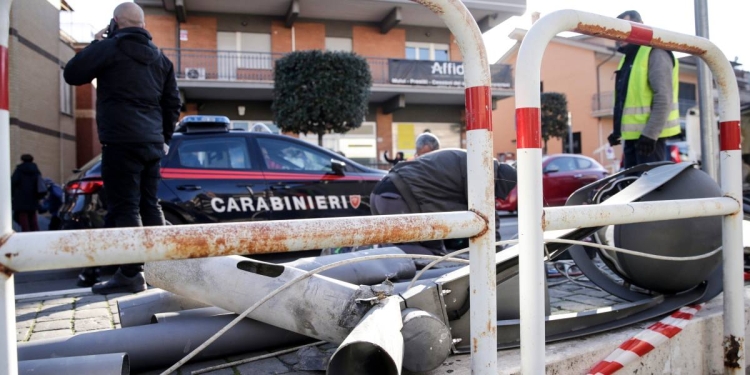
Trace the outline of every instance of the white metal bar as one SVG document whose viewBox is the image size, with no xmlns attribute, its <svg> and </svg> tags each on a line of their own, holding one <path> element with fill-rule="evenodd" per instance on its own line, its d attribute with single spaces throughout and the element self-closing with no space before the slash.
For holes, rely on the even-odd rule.
<svg viewBox="0 0 750 375">
<path fill-rule="evenodd" d="M 745 356 L 745 338 L 744 281 L 743 275 L 744 269 L 744 257 L 742 233 L 743 212 L 741 211 L 724 217 L 722 240 L 723 249 L 724 321 L 724 356 L 725 374 L 745 374 L 746 361 Z M 741 183 L 742 175 L 740 162 L 741 158 L 741 150 L 721 150 L 720 155 L 720 177 L 722 189 L 725 195 L 741 202 L 742 196 Z"/>
<path fill-rule="evenodd" d="M 495 218 L 494 203 L 492 121 L 490 78 L 489 65 L 481 32 L 473 17 L 461 1 L 449 0 L 414 0 L 430 9 L 440 17 L 455 36 L 463 57 L 465 70 L 464 77 L 466 92 L 466 116 L 468 164 L 468 208 L 485 219 L 488 230 L 470 239 L 470 286 L 472 291 L 470 295 L 470 326 L 472 341 L 471 373 L 475 375 L 493 375 L 497 374 L 496 299 L 496 284 L 494 243 L 495 239 L 494 222 Z"/>
<path fill-rule="evenodd" d="M 11 185 L 10 178 L 11 174 L 9 114 L 8 99 L 9 99 L 8 80 L 9 61 L 8 57 L 9 17 L 12 0 L 0 0 L 0 245 L 12 232 L 11 205 Z M 0 266 L 0 325 L 0 374 L 18 375 L 18 366 L 16 344 L 14 278 L 12 272 Z"/>
<path fill-rule="evenodd" d="M 345 246 L 387 243 L 397 243 L 438 239 L 471 237 L 486 230 L 486 222 L 478 215 L 470 211 L 427 214 L 355 217 L 320 219 L 172 226 L 40 232 L 13 234 L 0 248 L 0 264 L 13 272 L 82 267 L 100 265 L 137 263 L 173 259 L 292 251 Z"/>
<path fill-rule="evenodd" d="M 711 216 L 728 215 L 741 212 L 741 207 L 735 199 L 724 197 L 719 198 L 707 198 L 683 200 L 656 201 L 646 202 L 636 202 L 627 204 L 597 205 L 550 207 L 544 209 L 543 227 L 545 231 L 592 227 L 607 225 L 626 224 L 640 222 L 680 219 Z"/>
<path fill-rule="evenodd" d="M 543 210 L 541 168 L 542 162 L 542 150 L 538 148 L 518 149 L 518 189 L 523 194 L 518 194 L 519 264 L 519 284 L 521 299 L 520 307 L 521 327 L 520 335 L 521 353 L 521 370 L 523 374 L 545 374 L 544 352 L 545 348 L 545 305 L 543 249 L 544 245 L 542 222 Z M 531 357 L 527 353 L 541 353 L 541 357 Z"/>
<path fill-rule="evenodd" d="M 712 43 L 706 39 L 651 27 L 639 24 L 574 10 L 561 10 L 549 14 L 534 24 L 526 35 L 519 50 L 516 68 L 516 111 L 519 151 L 518 169 L 519 173 L 519 201 L 520 279 L 522 292 L 525 297 L 542 293 L 534 279 L 531 286 L 523 286 L 529 279 L 524 276 L 524 259 L 536 259 L 535 253 L 541 250 L 538 245 L 541 229 L 541 220 L 533 217 L 542 213 L 536 202 L 542 198 L 535 184 L 541 185 L 541 167 L 537 158 L 522 154 L 523 148 L 532 149 L 537 148 L 539 127 L 538 114 L 540 104 L 539 87 L 542 56 L 549 41 L 559 32 L 570 31 L 616 40 L 624 40 L 632 44 L 647 45 L 672 51 L 689 53 L 700 57 L 711 68 L 719 90 L 719 117 L 722 121 L 721 142 L 721 185 L 725 196 L 738 202 L 741 198 L 740 167 L 739 95 L 734 71 L 723 53 Z M 725 309 L 725 373 L 744 373 L 744 318 L 743 302 L 741 217 L 738 212 L 725 217 L 723 226 Z M 534 330 L 533 325 L 543 325 L 543 319 L 529 319 L 523 311 L 537 311 L 536 300 L 524 297 L 521 302 L 522 373 L 527 374 L 544 374 L 544 345 L 523 344 Z M 532 273 L 535 267 L 528 265 Z"/>
</svg>

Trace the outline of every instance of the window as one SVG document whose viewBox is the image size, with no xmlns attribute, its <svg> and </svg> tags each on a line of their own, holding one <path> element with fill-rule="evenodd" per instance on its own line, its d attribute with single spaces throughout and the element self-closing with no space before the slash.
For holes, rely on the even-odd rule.
<svg viewBox="0 0 750 375">
<path fill-rule="evenodd" d="M 332 156 L 297 143 L 278 139 L 259 137 L 258 140 L 260 147 L 267 169 L 274 170 L 291 170 L 296 171 L 325 172 L 332 172 L 331 163 Z"/>
<path fill-rule="evenodd" d="M 591 169 L 593 166 L 590 160 L 581 158 L 577 158 L 577 163 L 578 169 Z"/>
<path fill-rule="evenodd" d="M 558 168 L 558 172 L 563 172 L 575 170 L 577 169 L 576 162 L 576 158 L 564 157 L 559 157 L 561 158 L 556 158 L 549 163 L 545 169 L 549 170 L 554 167 Z"/>
<path fill-rule="evenodd" d="M 333 51 L 352 52 L 352 38 L 325 37 L 325 47 L 327 51 Z"/>
<path fill-rule="evenodd" d="M 449 61 L 449 48 L 448 44 L 425 43 L 413 42 L 406 42 L 406 59 L 415 60 L 444 61 Z"/>
<path fill-rule="evenodd" d="M 60 109 L 61 113 L 73 116 L 73 102 L 72 87 L 66 83 L 63 74 L 63 70 L 60 70 Z"/>
<path fill-rule="evenodd" d="M 246 142 L 244 138 L 204 138 L 202 139 L 188 139 L 184 140 L 179 144 L 178 149 L 179 162 L 180 166 L 188 168 L 207 169 L 251 169 L 251 165 Z"/>
<path fill-rule="evenodd" d="M 217 32 L 217 63 L 220 79 L 236 79 L 237 69 L 256 69 L 271 70 L 273 64 L 271 52 L 271 34 L 261 33 Z M 187 63 L 183 61 L 183 66 Z"/>
</svg>

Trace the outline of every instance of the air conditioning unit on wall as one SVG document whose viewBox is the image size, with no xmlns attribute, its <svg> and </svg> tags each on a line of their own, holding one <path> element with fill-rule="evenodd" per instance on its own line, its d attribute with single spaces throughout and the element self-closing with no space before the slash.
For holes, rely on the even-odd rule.
<svg viewBox="0 0 750 375">
<path fill-rule="evenodd" d="M 206 72 L 205 68 L 185 68 L 185 78 L 187 79 L 202 80 L 206 78 L 205 76 Z"/>
</svg>

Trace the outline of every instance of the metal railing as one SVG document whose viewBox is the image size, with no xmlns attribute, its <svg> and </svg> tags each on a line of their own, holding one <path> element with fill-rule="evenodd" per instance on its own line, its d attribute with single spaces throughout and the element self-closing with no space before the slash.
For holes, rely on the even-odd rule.
<svg viewBox="0 0 750 375">
<path fill-rule="evenodd" d="M 175 64 L 177 77 L 181 79 L 197 79 L 237 81 L 251 81 L 274 82 L 274 69 L 276 61 L 284 56 L 284 53 L 246 52 L 198 49 L 181 49 L 165 48 L 161 51 Z M 373 83 L 383 84 L 390 83 L 388 71 L 389 59 L 366 57 L 372 75 Z"/>
<path fill-rule="evenodd" d="M 526 193 L 518 196 L 519 262 L 520 305 L 521 327 L 521 369 L 523 374 L 545 374 L 545 328 L 543 252 L 545 230 L 606 225 L 623 220 L 623 215 L 629 216 L 632 223 L 681 218 L 684 211 L 694 210 L 704 216 L 724 216 L 722 238 L 724 302 L 724 366 L 726 374 L 745 374 L 744 339 L 745 335 L 742 224 L 742 201 L 739 93 L 734 71 L 723 53 L 707 39 L 649 27 L 644 25 L 574 10 L 563 10 L 551 13 L 537 21 L 526 34 L 518 52 L 516 79 L 516 107 L 518 191 Z M 556 34 L 569 31 L 696 55 L 705 61 L 715 77 L 719 95 L 720 141 L 720 185 L 723 193 L 721 198 L 679 200 L 663 202 L 678 208 L 670 212 L 661 212 L 657 218 L 651 210 L 628 210 L 635 205 L 608 204 L 596 206 L 560 207 L 544 209 L 542 205 L 542 162 L 540 115 L 540 70 L 544 50 Z M 705 207 L 706 201 L 713 204 Z"/>
<path fill-rule="evenodd" d="M 178 79 L 206 80 L 249 81 L 274 82 L 274 69 L 276 61 L 284 56 L 285 53 L 247 52 L 220 50 L 163 48 L 162 52 L 174 63 Z M 365 57 L 371 72 L 373 83 L 380 84 L 409 85 L 408 84 L 392 83 L 389 70 L 390 62 L 395 59 L 376 57 Z M 511 69 L 507 64 L 492 64 L 489 69 L 493 70 Z"/>
<path fill-rule="evenodd" d="M 26 233 L 12 232 L 10 205 L 11 199 L 9 178 L 0 178 L 0 250 L 4 255 L 0 262 L 0 374 L 14 375 L 18 373 L 15 322 L 14 272 L 133 263 L 260 252 L 265 253 L 368 244 L 409 242 L 453 238 L 470 238 L 470 281 L 473 291 L 471 295 L 472 373 L 480 375 L 496 374 L 497 360 L 496 354 L 495 239 L 494 222 L 494 205 L 490 71 L 480 29 L 462 2 L 451 0 L 418 0 L 443 20 L 455 37 L 463 52 L 466 100 L 468 177 L 468 210 L 460 212 L 284 221 L 238 223 Z M 10 176 L 8 90 L 7 73 L 9 16 L 12 0 L 0 0 L 0 176 Z M 248 58 L 249 69 L 265 68 L 268 60 Z M 219 64 L 214 72 L 207 68 L 204 74 L 219 74 Z"/>
</svg>

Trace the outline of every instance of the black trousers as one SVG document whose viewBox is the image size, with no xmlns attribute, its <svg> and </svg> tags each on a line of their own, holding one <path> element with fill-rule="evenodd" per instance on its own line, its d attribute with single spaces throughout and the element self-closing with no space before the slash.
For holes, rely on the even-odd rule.
<svg viewBox="0 0 750 375">
<path fill-rule="evenodd" d="M 162 143 L 130 143 L 114 144 L 102 144 L 102 176 L 106 193 L 107 214 L 106 227 L 128 227 L 151 226 L 165 225 L 165 220 L 157 196 L 157 190 L 161 178 L 160 171 L 160 162 L 164 154 Z M 143 264 L 130 264 L 120 266 L 122 272 L 125 276 L 132 277 L 143 270 Z"/>
</svg>

